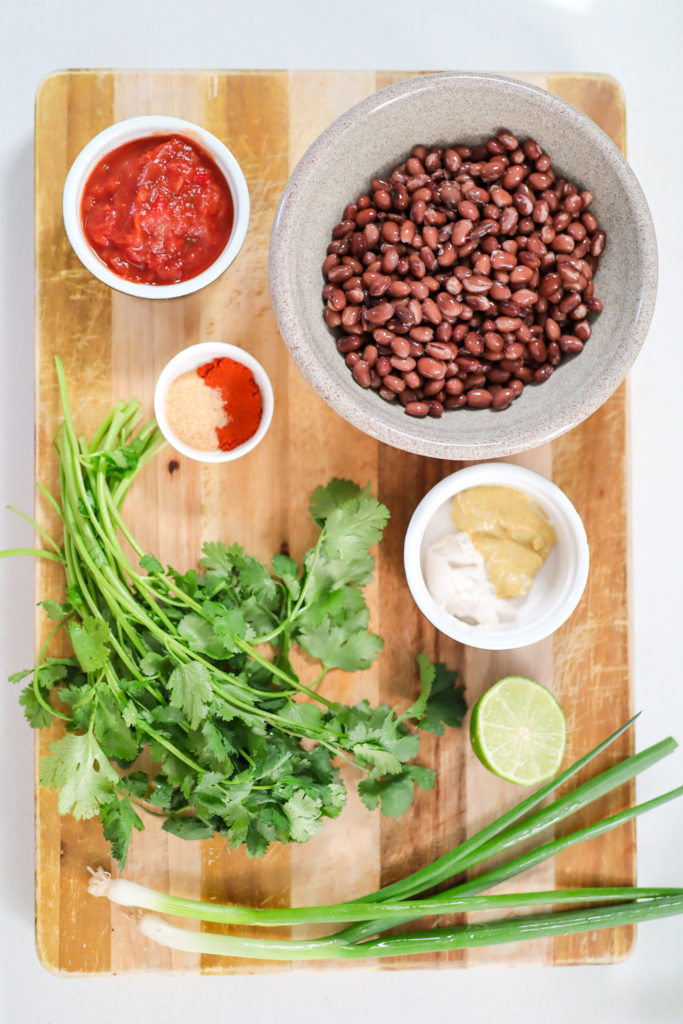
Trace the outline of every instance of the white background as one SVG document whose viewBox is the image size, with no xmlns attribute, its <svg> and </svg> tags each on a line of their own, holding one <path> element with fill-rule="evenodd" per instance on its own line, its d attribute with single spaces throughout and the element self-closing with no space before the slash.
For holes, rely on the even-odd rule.
<svg viewBox="0 0 683 1024">
<path fill-rule="evenodd" d="M 683 660 L 681 646 L 683 380 L 680 330 L 683 275 L 681 207 L 683 154 L 680 111 L 683 27 L 680 0 L 487 0 L 479 5 L 470 0 L 338 0 L 334 3 L 310 0 L 178 0 L 95 3 L 90 0 L 21 0 L 0 8 L 2 136 L 0 155 L 0 548 L 32 544 L 31 529 L 3 509 L 9 503 L 30 511 L 33 502 L 32 207 L 33 99 L 40 78 L 54 69 L 69 67 L 269 68 L 374 68 L 606 72 L 618 77 L 626 92 L 629 158 L 650 202 L 660 246 L 660 285 L 656 313 L 648 341 L 632 373 L 632 479 L 636 705 L 644 711 L 637 733 L 639 748 L 670 733 L 683 738 Z M 32 663 L 32 565 L 17 559 L 0 563 L 0 784 L 2 788 L 0 898 L 0 1020 L 20 1024 L 176 1022 L 214 1015 L 244 1021 L 413 1021 L 438 1015 L 507 1022 L 670 1022 L 683 1020 L 683 918 L 642 926 L 634 955 L 622 965 L 602 967 L 390 973 L 355 973 L 182 979 L 145 977 L 71 980 L 53 977 L 38 964 L 33 945 L 33 785 L 32 736 L 16 703 L 16 691 L 4 681 L 9 673 Z M 640 882 L 644 884 L 683 885 L 683 807 L 674 804 L 641 820 L 638 830 Z M 638 793 L 642 799 L 683 781 L 683 756 L 678 753 L 644 777 Z"/>
</svg>

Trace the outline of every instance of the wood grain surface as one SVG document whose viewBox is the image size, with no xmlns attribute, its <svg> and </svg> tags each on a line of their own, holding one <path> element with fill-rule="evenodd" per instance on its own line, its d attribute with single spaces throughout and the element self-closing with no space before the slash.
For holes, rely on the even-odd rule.
<svg viewBox="0 0 683 1024">
<path fill-rule="evenodd" d="M 39 86 L 36 116 L 36 477 L 55 490 L 58 470 L 51 439 L 60 421 L 53 359 L 58 352 L 64 361 L 77 430 L 88 435 L 117 399 L 137 395 L 150 415 L 155 378 L 169 358 L 187 344 L 222 339 L 247 348 L 265 365 L 275 385 L 275 418 L 265 441 L 244 460 L 217 466 L 195 464 L 166 449 L 144 470 L 128 498 L 126 517 L 145 549 L 182 570 L 196 564 L 202 541 L 223 538 L 266 559 L 285 542 L 298 557 L 312 540 L 305 512 L 309 491 L 336 474 L 367 482 L 392 513 L 370 593 L 373 626 L 385 639 L 385 651 L 371 669 L 351 676 L 335 671 L 326 683 L 328 695 L 350 702 L 360 698 L 408 703 L 417 689 L 414 655 L 421 650 L 460 671 L 470 706 L 500 675 L 529 674 L 551 687 L 566 711 L 569 727 L 567 762 L 590 748 L 632 714 L 628 591 L 627 400 L 625 386 L 584 424 L 558 440 L 513 460 L 550 476 L 572 499 L 585 522 L 592 558 L 588 588 L 572 618 L 550 639 L 519 651 L 488 653 L 465 648 L 436 632 L 413 605 L 402 574 L 402 541 L 410 516 L 425 492 L 458 465 L 406 454 L 379 444 L 343 421 L 316 396 L 298 372 L 278 334 L 268 295 L 267 250 L 273 216 L 288 175 L 307 146 L 336 115 L 377 89 L 410 75 L 402 72 L 153 72 L 72 71 L 53 74 Z M 224 277 L 196 295 L 165 302 L 139 300 L 109 289 L 85 271 L 69 247 L 61 221 L 61 192 L 68 168 L 82 146 L 99 130 L 124 117 L 152 113 L 176 115 L 200 123 L 227 143 L 245 171 L 252 202 L 251 223 L 243 251 Z M 448 850 L 470 832 L 518 800 L 521 791 L 492 777 L 473 757 L 465 730 L 423 740 L 422 762 L 438 769 L 437 788 L 417 796 L 409 813 L 395 821 L 367 811 L 352 791 L 344 813 L 304 846 L 274 846 L 263 860 L 250 860 L 221 838 L 194 844 L 163 833 L 153 817 L 133 840 L 125 877 L 181 895 L 271 907 L 351 898 L 394 880 Z M 63 975 L 150 971 L 211 973 L 350 968 L 348 964 L 281 965 L 172 953 L 138 935 L 133 915 L 87 895 L 88 865 L 113 869 L 99 823 L 58 816 L 56 794 L 36 786 L 37 953 L 46 968 Z M 634 941 L 631 928 L 408 960 L 381 961 L 374 969 L 467 966 L 482 963 L 541 965 L 610 962 L 624 958 Z M 634 883 L 636 833 L 632 824 L 557 858 L 517 881 L 521 888 Z M 604 75 L 551 74 L 523 76 L 580 106 L 624 149 L 625 110 L 619 85 Z M 59 597 L 63 587 L 58 566 L 41 561 L 36 568 L 36 600 Z M 633 796 L 630 786 L 590 810 L 590 817 L 624 806 Z M 56 725 L 36 735 L 36 766 L 60 731 Z M 601 759 L 600 768 L 632 751 L 626 736 Z M 40 646 L 49 628 L 38 608 L 35 637 Z M 37 517 L 58 533 L 51 510 L 40 506 Z"/>
</svg>

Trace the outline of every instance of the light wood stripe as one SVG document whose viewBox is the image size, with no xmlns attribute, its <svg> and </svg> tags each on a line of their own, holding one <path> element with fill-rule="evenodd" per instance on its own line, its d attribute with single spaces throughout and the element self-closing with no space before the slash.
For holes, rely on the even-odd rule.
<svg viewBox="0 0 683 1024">
<path fill-rule="evenodd" d="M 277 384 L 287 373 L 287 356 L 281 344 L 268 298 L 267 254 L 273 206 L 279 194 L 281 181 L 287 177 L 286 145 L 288 134 L 286 75 L 282 73 L 229 74 L 201 76 L 202 123 L 222 139 L 234 153 L 248 180 L 251 205 L 250 227 L 243 249 L 225 275 L 202 294 L 201 340 L 221 340 L 244 347 L 263 363 L 273 382 L 275 393 L 275 415 L 264 443 L 243 459 L 221 466 L 202 466 L 202 541 L 222 539 L 227 543 L 235 542 L 267 561 L 287 538 L 287 510 L 290 485 L 286 390 Z M 248 858 L 244 850 L 231 851 L 226 840 L 216 839 L 202 844 L 202 897 L 277 906 L 290 904 L 289 849 L 274 846 L 263 861 Z M 227 961 L 212 957 L 202 957 L 202 971 L 213 973 L 249 970 L 275 970 L 279 967 L 266 963 Z"/>
</svg>

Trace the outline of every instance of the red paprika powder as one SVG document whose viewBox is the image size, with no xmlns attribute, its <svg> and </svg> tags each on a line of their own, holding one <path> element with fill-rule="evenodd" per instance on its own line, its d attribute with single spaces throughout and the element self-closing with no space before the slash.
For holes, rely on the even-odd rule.
<svg viewBox="0 0 683 1024">
<path fill-rule="evenodd" d="M 251 370 L 243 364 L 227 357 L 220 357 L 198 368 L 197 372 L 207 385 L 220 391 L 224 409 L 227 417 L 227 424 L 216 428 L 219 450 L 228 451 L 241 445 L 251 438 L 258 428 L 262 415 L 262 401 L 260 391 Z"/>
</svg>

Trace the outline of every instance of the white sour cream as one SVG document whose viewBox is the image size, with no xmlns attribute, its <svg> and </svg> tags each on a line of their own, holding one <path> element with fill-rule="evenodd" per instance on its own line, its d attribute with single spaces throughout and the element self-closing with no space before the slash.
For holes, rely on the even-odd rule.
<svg viewBox="0 0 683 1024">
<path fill-rule="evenodd" d="M 488 578 L 483 557 L 478 553 L 466 532 L 459 531 L 449 534 L 428 548 L 425 560 L 425 582 L 432 597 L 439 606 L 448 613 L 464 621 L 490 627 L 514 616 L 513 608 L 510 602 L 496 597 L 495 587 Z"/>
</svg>

